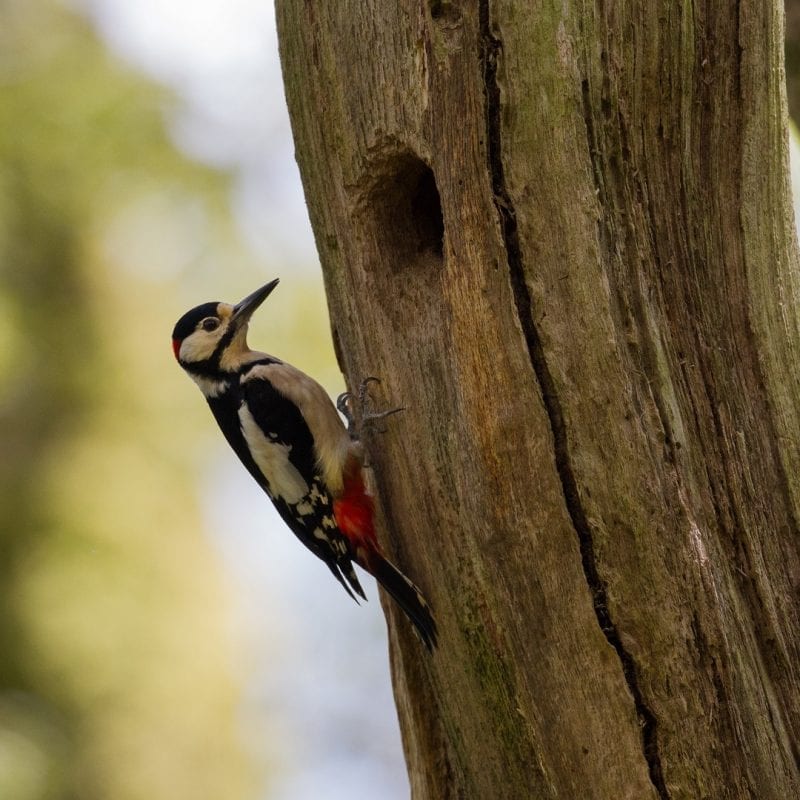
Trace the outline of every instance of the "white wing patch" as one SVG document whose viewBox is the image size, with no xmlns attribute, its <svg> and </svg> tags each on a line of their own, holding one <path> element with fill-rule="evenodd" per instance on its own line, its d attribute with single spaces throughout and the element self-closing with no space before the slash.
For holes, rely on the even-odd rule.
<svg viewBox="0 0 800 800">
<path fill-rule="evenodd" d="M 291 446 L 274 441 L 264 435 L 246 405 L 242 404 L 238 411 L 243 435 L 257 465 L 268 481 L 270 494 L 291 504 L 298 504 L 309 491 L 309 487 L 298 470 L 289 459 Z"/>
<path fill-rule="evenodd" d="M 343 469 L 348 457 L 353 451 L 353 444 L 331 400 L 323 388 L 314 380 L 296 368 L 282 362 L 254 366 L 242 380 L 246 382 L 253 379 L 266 379 L 280 393 L 297 405 L 312 435 L 317 463 L 321 471 L 325 487 L 336 497 L 343 489 Z"/>
</svg>

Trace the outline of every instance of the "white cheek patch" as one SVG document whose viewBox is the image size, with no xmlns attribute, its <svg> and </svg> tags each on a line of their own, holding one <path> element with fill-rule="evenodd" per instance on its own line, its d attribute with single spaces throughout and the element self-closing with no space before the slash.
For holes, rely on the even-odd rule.
<svg viewBox="0 0 800 800">
<path fill-rule="evenodd" d="M 193 333 L 182 342 L 179 353 L 180 359 L 188 364 L 206 360 L 212 356 L 221 337 L 218 332 L 207 332 L 200 330 Z"/>
<path fill-rule="evenodd" d="M 257 465 L 268 481 L 270 494 L 283 499 L 290 504 L 298 504 L 310 490 L 302 476 L 289 459 L 290 446 L 273 441 L 265 436 L 245 404 L 241 404 L 238 412 L 243 435 Z"/>
</svg>

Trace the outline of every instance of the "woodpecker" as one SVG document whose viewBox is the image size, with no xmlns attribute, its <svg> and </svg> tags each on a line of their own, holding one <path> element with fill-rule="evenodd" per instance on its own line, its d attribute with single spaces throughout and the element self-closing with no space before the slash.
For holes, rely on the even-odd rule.
<svg viewBox="0 0 800 800">
<path fill-rule="evenodd" d="M 225 438 L 254 479 L 268 495 L 285 523 L 304 545 L 322 560 L 353 599 L 366 597 L 353 567 L 353 561 L 375 577 L 408 617 L 425 646 L 432 652 L 437 643 L 437 628 L 428 605 L 418 587 L 383 555 L 375 534 L 373 500 L 366 490 L 363 472 L 363 447 L 356 430 L 358 425 L 348 404 L 356 399 L 346 392 L 336 405 L 348 417 L 348 429 L 322 386 L 298 369 L 273 356 L 249 349 L 247 339 L 249 319 L 280 282 L 276 278 L 234 305 L 222 302 L 207 302 L 188 311 L 177 321 L 172 334 L 173 352 L 179 364 L 200 388 Z M 386 416 L 386 412 L 365 418 Z"/>
</svg>

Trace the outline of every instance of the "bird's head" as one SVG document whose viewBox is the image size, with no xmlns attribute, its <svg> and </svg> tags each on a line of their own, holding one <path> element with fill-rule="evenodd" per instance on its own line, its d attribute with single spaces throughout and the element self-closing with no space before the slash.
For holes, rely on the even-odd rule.
<svg viewBox="0 0 800 800">
<path fill-rule="evenodd" d="M 173 329 L 172 338 L 173 351 L 178 362 L 186 369 L 199 368 L 206 372 L 235 368 L 237 358 L 248 350 L 246 339 L 248 323 L 252 315 L 277 285 L 279 281 L 275 279 L 234 305 L 222 302 L 207 302 L 192 309 L 180 318 Z"/>
</svg>

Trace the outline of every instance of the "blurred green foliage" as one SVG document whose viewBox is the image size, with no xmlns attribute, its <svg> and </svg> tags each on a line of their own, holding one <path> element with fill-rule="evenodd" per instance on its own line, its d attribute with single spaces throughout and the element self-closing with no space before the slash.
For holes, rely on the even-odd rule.
<svg viewBox="0 0 800 800">
<path fill-rule="evenodd" d="M 170 143 L 163 121 L 172 99 L 110 57 L 83 20 L 47 0 L 0 0 L 0 527 L 0 799 L 35 800 L 42 798 L 192 800 L 253 797 L 259 780 L 236 722 L 242 679 L 227 624 L 228 600 L 197 512 L 191 464 L 201 461 L 197 430 L 215 435 L 200 398 L 173 363 L 168 340 L 172 322 L 185 308 L 206 298 L 201 287 L 224 284 L 213 265 L 220 257 L 238 257 L 226 209 L 226 179 L 181 157 Z M 326 337 L 321 291 L 317 295 L 320 337 Z M 192 293 L 180 281 L 191 273 Z M 241 281 L 242 294 L 254 287 Z"/>
</svg>

